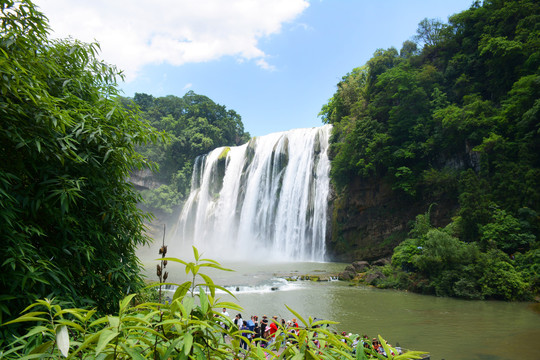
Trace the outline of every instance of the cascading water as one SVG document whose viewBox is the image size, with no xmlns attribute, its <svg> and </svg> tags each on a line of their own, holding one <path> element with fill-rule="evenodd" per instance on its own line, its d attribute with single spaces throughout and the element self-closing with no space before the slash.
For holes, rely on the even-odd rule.
<svg viewBox="0 0 540 360">
<path fill-rule="evenodd" d="M 177 225 L 175 238 L 184 245 L 193 244 L 206 254 L 216 259 L 262 261 L 289 261 L 293 260 L 312 261 L 323 261 L 325 257 L 325 243 L 330 164 L 327 154 L 330 124 L 319 128 L 299 129 L 253 138 L 249 143 L 236 147 L 219 148 L 196 160 L 193 173 L 191 193 L 183 208 Z"/>
</svg>

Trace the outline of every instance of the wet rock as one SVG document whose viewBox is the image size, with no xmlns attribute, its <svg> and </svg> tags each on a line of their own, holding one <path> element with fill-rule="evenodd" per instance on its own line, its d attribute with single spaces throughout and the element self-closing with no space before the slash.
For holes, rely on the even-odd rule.
<svg viewBox="0 0 540 360">
<path fill-rule="evenodd" d="M 380 279 L 384 279 L 387 277 L 380 271 L 375 271 L 375 272 L 367 274 L 364 280 L 368 284 L 373 284 L 376 280 Z"/>
<path fill-rule="evenodd" d="M 352 263 L 352 266 L 356 272 L 363 272 L 367 270 L 370 266 L 368 262 L 366 261 L 357 261 Z"/>
<path fill-rule="evenodd" d="M 355 277 L 356 273 L 357 272 L 351 271 L 347 271 L 346 269 L 346 271 L 339 273 L 338 276 L 339 280 L 349 281 L 353 279 Z"/>
<path fill-rule="evenodd" d="M 391 263 L 390 259 L 386 258 L 382 258 L 373 262 L 372 263 L 373 266 L 383 266 Z"/>
</svg>

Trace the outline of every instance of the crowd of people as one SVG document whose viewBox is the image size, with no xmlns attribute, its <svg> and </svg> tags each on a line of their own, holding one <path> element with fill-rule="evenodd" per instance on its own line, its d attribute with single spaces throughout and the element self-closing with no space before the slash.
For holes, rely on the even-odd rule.
<svg viewBox="0 0 540 360">
<path fill-rule="evenodd" d="M 278 320 L 278 316 L 273 316 L 271 320 L 265 314 L 259 321 L 259 317 L 255 315 L 251 316 L 249 320 L 244 320 L 241 314 L 237 313 L 232 321 L 232 323 L 241 331 L 243 336 L 256 345 L 260 343 L 262 348 L 275 342 L 275 337 L 278 330 L 278 323 L 281 323 L 282 327 L 292 334 L 293 332 L 298 336 L 299 326 L 296 318 L 294 318 L 288 322 L 284 319 Z M 230 316 L 224 307 L 221 315 L 230 319 Z M 242 339 L 241 346 L 242 348 L 247 349 L 248 343 Z M 227 326 L 226 322 L 222 322 L 223 327 Z"/>
<path fill-rule="evenodd" d="M 294 342 L 294 336 L 299 334 L 300 329 L 296 317 L 288 321 L 284 319 L 278 320 L 278 316 L 273 316 L 270 320 L 265 314 L 259 322 L 259 317 L 255 315 L 252 316 L 246 321 L 239 312 L 232 319 L 226 309 L 227 308 L 223 308 L 221 316 L 231 319 L 235 327 L 242 332 L 242 336 L 248 339 L 249 343 L 255 346 L 267 347 L 275 342 L 279 324 L 289 335 L 288 339 L 281 340 L 283 346 L 287 340 Z M 377 338 L 373 338 L 370 342 L 367 335 L 356 336 L 352 343 L 353 352 L 355 352 L 358 344 L 361 343 L 363 347 L 371 349 L 384 356 L 387 356 L 384 347 Z M 342 331 L 343 342 L 345 342 L 353 335 Z M 247 350 L 249 344 L 245 340 L 241 340 L 241 347 Z M 402 353 L 400 347 L 395 347 L 398 354 L 392 353 L 393 356 Z M 320 347 L 317 339 L 314 339 L 315 346 Z M 226 328 L 228 324 L 221 322 L 222 326 Z"/>
</svg>

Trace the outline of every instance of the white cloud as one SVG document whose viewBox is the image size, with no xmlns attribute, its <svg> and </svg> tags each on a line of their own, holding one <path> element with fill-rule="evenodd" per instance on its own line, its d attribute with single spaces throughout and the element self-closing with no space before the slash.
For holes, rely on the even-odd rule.
<svg viewBox="0 0 540 360">
<path fill-rule="evenodd" d="M 309 6 L 308 0 L 108 0 L 35 0 L 37 4 L 49 19 L 53 32 L 52 36 L 62 38 L 70 36 L 86 42 L 99 41 L 102 51 L 101 56 L 104 60 L 125 70 L 128 80 L 135 78 L 142 67 L 148 64 L 157 64 L 166 63 L 177 66 L 187 63 L 212 61 L 224 56 L 233 56 L 239 61 L 253 61 L 263 69 L 274 70 L 273 66 L 267 62 L 267 54 L 259 48 L 259 39 L 281 32 L 282 24 L 292 21 Z"/>
<path fill-rule="evenodd" d="M 183 88 L 183 90 L 187 90 L 191 88 L 193 85 L 192 83 L 187 83 Z"/>
</svg>

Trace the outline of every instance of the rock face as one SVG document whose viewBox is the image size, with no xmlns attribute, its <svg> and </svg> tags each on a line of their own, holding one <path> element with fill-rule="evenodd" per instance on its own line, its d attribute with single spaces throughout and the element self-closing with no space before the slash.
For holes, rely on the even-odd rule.
<svg viewBox="0 0 540 360">
<path fill-rule="evenodd" d="M 330 215 L 327 238 L 327 249 L 329 258 L 338 261 L 351 262 L 360 259 L 371 261 L 391 255 L 395 246 L 405 239 L 410 229 L 410 225 L 415 219 L 418 214 L 424 214 L 432 205 L 430 213 L 432 225 L 439 227 L 446 226 L 457 213 L 458 205 L 457 193 L 454 191 L 457 186 L 457 179 L 452 179 L 453 183 L 447 183 L 441 188 L 429 188 L 424 183 L 423 188 L 418 189 L 416 196 L 412 197 L 393 190 L 391 185 L 383 178 L 377 178 L 363 179 L 356 176 L 347 187 L 339 190 L 331 189 L 329 201 L 331 206 L 329 210 Z M 431 165 L 435 169 L 445 169 L 449 171 L 459 172 L 466 169 L 473 169 L 476 173 L 481 170 L 479 154 L 473 150 L 471 145 L 465 143 L 461 151 L 451 154 L 439 154 Z"/>
<path fill-rule="evenodd" d="M 138 190 L 156 189 L 165 183 L 159 181 L 154 174 L 148 169 L 145 169 L 133 171 L 129 180 L 135 187 Z"/>
<path fill-rule="evenodd" d="M 432 224 L 436 226 L 445 226 L 454 214 L 457 208 L 457 201 L 450 196 L 435 198 L 423 198 L 413 199 L 392 190 L 391 186 L 382 179 L 374 180 L 362 180 L 358 179 L 339 193 L 334 189 L 330 192 L 331 231 L 327 236 L 327 249 L 329 257 L 336 261 L 351 262 L 360 259 L 371 261 L 391 255 L 394 247 L 404 240 L 410 230 L 410 223 L 415 220 L 416 215 L 425 213 L 431 204 L 437 204 L 431 208 Z"/>
</svg>

